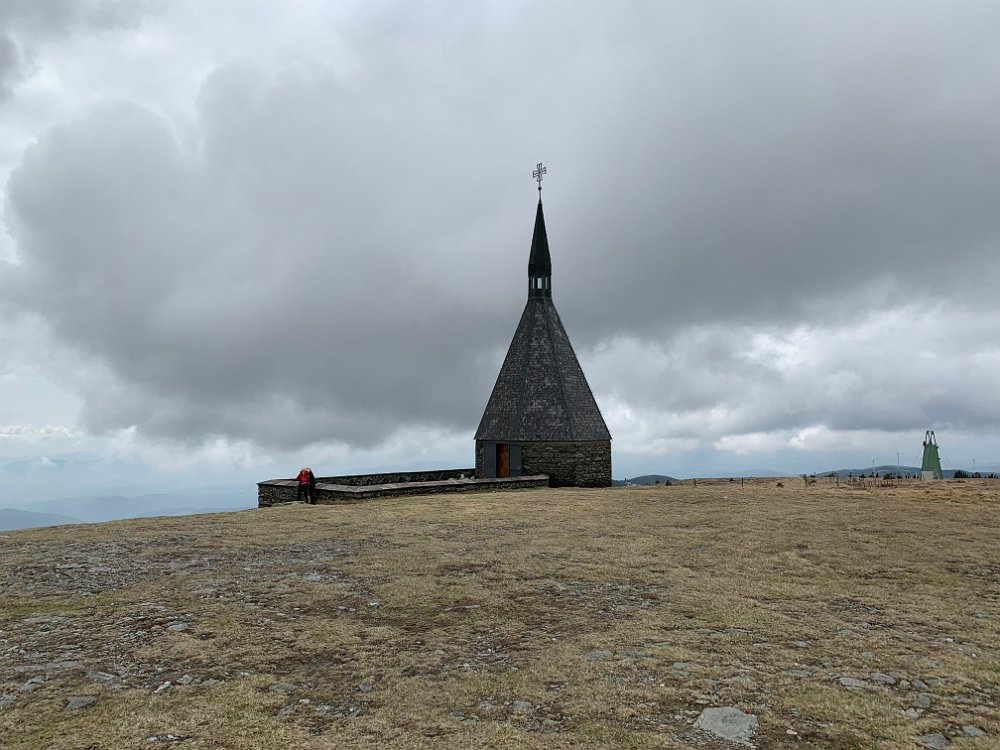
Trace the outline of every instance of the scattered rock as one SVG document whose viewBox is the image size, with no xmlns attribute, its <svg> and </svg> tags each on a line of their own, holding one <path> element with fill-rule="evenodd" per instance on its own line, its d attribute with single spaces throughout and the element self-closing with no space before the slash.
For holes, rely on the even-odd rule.
<svg viewBox="0 0 1000 750">
<path fill-rule="evenodd" d="M 707 708 L 702 711 L 695 723 L 696 727 L 704 730 L 729 741 L 748 745 L 758 725 L 758 720 L 755 715 L 747 714 L 735 707 L 722 707 L 720 708 Z"/>
<path fill-rule="evenodd" d="M 889 685 L 896 685 L 896 679 L 890 675 L 879 672 L 872 672 L 870 675 L 870 679 L 876 682 Z"/>
<path fill-rule="evenodd" d="M 931 695 L 926 693 L 922 693 L 915 698 L 911 704 L 914 708 L 925 709 L 929 708 L 931 705 Z"/>
<path fill-rule="evenodd" d="M 44 624 L 53 624 L 66 623 L 70 622 L 68 618 L 59 616 L 38 616 L 36 617 L 27 618 L 22 621 L 25 624 L 30 626 Z"/>
<path fill-rule="evenodd" d="M 171 688 L 172 684 L 170 681 L 166 681 L 158 686 L 153 692 L 156 694 L 161 694 Z"/>
<path fill-rule="evenodd" d="M 616 652 L 616 656 L 620 658 L 635 659 L 641 659 L 646 657 L 645 653 L 641 651 L 633 650 L 620 650 Z"/>
<path fill-rule="evenodd" d="M 914 679 L 911 685 L 916 689 L 921 691 L 925 691 L 929 690 L 928 685 L 923 681 L 919 679 Z"/>
<path fill-rule="evenodd" d="M 116 675 L 97 671 L 87 673 L 87 678 L 98 683 L 110 686 L 116 686 L 121 685 L 122 679 Z"/>
<path fill-rule="evenodd" d="M 16 696 L 5 693 L 0 694 L 0 710 L 8 706 L 14 702 Z"/>
<path fill-rule="evenodd" d="M 671 667 L 672 669 L 681 671 L 688 670 L 694 664 L 690 662 L 674 662 Z"/>
<path fill-rule="evenodd" d="M 913 707 L 907 709 L 903 712 L 906 717 L 910 719 L 917 719 L 921 715 L 921 711 Z"/>
<path fill-rule="evenodd" d="M 944 750 L 949 744 L 949 740 L 943 735 L 939 733 L 932 733 L 920 736 L 919 741 L 922 745 L 930 750 Z"/>
<path fill-rule="evenodd" d="M 533 709 L 533 704 L 527 701 L 521 700 L 514 700 L 511 705 L 514 712 L 519 713 L 525 713 Z"/>
<path fill-rule="evenodd" d="M 973 737 L 978 737 L 983 736 L 986 734 L 983 730 L 976 726 L 967 724 L 962 727 L 962 730 L 965 735 Z"/>
<path fill-rule="evenodd" d="M 370 684 L 362 682 L 358 686 L 358 692 L 365 693 L 369 693 L 374 690 L 374 686 Z"/>
<path fill-rule="evenodd" d="M 864 687 L 868 684 L 866 681 L 848 677 L 840 677 L 838 681 L 843 687 L 854 688 Z"/>
<path fill-rule="evenodd" d="M 291 693 L 296 689 L 296 685 L 288 683 L 280 682 L 269 685 L 268 691 L 277 692 Z"/>
<path fill-rule="evenodd" d="M 67 698 L 66 707 L 67 710 L 77 710 L 95 703 L 98 699 L 94 696 L 74 696 Z"/>
<path fill-rule="evenodd" d="M 583 658 L 588 661 L 594 661 L 606 659 L 612 657 L 612 652 L 605 650 L 594 650 L 584 654 Z"/>
<path fill-rule="evenodd" d="M 45 683 L 45 677 L 37 676 L 32 678 L 20 686 L 19 691 L 21 693 L 31 693 Z"/>
<path fill-rule="evenodd" d="M 166 629 L 173 632 L 182 632 L 188 630 L 190 626 L 186 623 L 174 623 L 176 624 L 169 625 Z"/>
<path fill-rule="evenodd" d="M 791 669 L 784 672 L 790 676 L 799 677 L 807 677 L 811 676 L 811 672 L 807 670 L 799 669 Z"/>
</svg>

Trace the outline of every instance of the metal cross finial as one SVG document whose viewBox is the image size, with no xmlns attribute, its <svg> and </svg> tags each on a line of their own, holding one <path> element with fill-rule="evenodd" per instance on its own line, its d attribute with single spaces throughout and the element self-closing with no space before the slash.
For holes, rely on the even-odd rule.
<svg viewBox="0 0 1000 750">
<path fill-rule="evenodd" d="M 538 183 L 538 189 L 540 193 L 542 189 L 541 183 L 544 176 L 547 172 L 546 166 L 545 168 L 542 163 L 538 163 L 535 170 L 533 172 L 533 177 Z"/>
</svg>

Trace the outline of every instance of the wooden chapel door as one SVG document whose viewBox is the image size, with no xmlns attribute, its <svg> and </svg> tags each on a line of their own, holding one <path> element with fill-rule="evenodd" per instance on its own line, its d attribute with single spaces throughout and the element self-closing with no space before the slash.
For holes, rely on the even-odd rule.
<svg viewBox="0 0 1000 750">
<path fill-rule="evenodd" d="M 509 444 L 497 444 L 497 477 L 510 477 L 510 467 Z"/>
</svg>

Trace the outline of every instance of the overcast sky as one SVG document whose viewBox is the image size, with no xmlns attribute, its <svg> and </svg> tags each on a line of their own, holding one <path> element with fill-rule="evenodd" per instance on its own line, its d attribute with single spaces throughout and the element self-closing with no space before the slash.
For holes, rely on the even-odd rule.
<svg viewBox="0 0 1000 750">
<path fill-rule="evenodd" d="M 1000 464 L 1000 209 L 999 5 L 994 2 L 504 2 L 100 0 L 4 0 L 0 5 L 0 184 L 4 184 L 0 267 L 0 457 L 84 453 L 99 460 L 131 462 L 132 479 L 283 477 L 307 462 L 321 475 L 393 466 L 471 466 L 473 436 L 526 298 L 526 267 L 537 195 L 530 173 L 538 160 L 548 165 L 544 194 L 555 302 L 612 433 L 615 477 L 657 472 L 686 476 L 756 467 L 798 472 L 877 463 L 918 463 L 924 429 L 936 430 L 947 466 Z"/>
</svg>

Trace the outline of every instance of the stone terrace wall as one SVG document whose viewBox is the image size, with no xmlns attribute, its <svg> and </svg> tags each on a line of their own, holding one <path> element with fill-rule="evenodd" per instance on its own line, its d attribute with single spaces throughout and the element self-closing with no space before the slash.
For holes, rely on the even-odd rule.
<svg viewBox="0 0 1000 750">
<path fill-rule="evenodd" d="M 391 482 L 380 484 L 333 484 L 317 480 L 316 491 L 316 504 L 333 504 L 374 498 L 455 492 L 475 492 L 545 487 L 549 485 L 549 476 L 542 475 L 492 479 L 475 479 L 469 471 L 465 479 L 452 477 L 440 480 L 423 481 Z M 298 482 L 293 479 L 278 479 L 258 483 L 258 507 L 267 507 L 297 500 Z M 436 472 L 413 472 L 405 474 L 372 476 L 411 476 L 421 474 L 431 474 Z M 349 478 L 357 479 L 367 475 L 357 475 Z"/>
<path fill-rule="evenodd" d="M 443 481 L 451 479 L 471 478 L 475 477 L 475 468 L 452 469 L 427 471 L 393 472 L 358 475 L 348 475 L 319 477 L 315 478 L 318 483 L 353 486 L 363 486 L 391 484 L 409 482 Z"/>
</svg>

